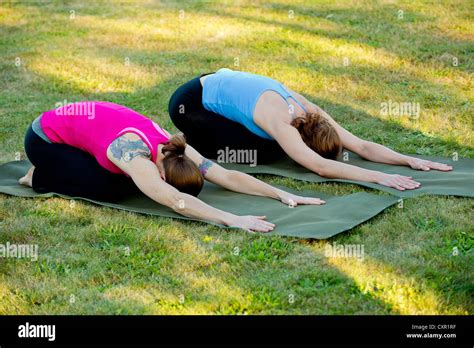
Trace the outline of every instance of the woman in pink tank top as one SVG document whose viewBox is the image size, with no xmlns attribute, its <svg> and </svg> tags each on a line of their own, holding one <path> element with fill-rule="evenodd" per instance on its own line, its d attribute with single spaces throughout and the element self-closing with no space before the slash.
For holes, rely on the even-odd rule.
<svg viewBox="0 0 474 348">
<path fill-rule="evenodd" d="M 298 204 L 324 204 L 321 199 L 297 196 L 273 187 L 251 176 L 240 172 L 227 170 L 203 157 L 187 143 L 182 135 L 171 135 L 152 120 L 126 107 L 108 102 L 91 101 L 69 104 L 43 113 L 29 128 L 25 137 L 25 146 L 26 152 L 33 166 L 27 174 L 19 180 L 21 184 L 33 187 L 36 192 L 54 192 L 68 195 L 106 201 L 117 200 L 140 191 L 158 203 L 165 205 L 182 215 L 253 231 L 267 232 L 273 230 L 275 225 L 265 220 L 264 216 L 239 216 L 211 207 L 197 198 L 205 179 L 232 191 L 278 199 L 283 203 L 294 206 Z"/>
</svg>

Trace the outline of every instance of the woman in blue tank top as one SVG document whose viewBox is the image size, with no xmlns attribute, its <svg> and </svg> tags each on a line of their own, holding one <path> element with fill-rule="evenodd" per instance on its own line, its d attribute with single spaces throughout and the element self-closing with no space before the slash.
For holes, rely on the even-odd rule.
<svg viewBox="0 0 474 348">
<path fill-rule="evenodd" d="M 364 141 L 343 128 L 321 108 L 279 82 L 267 77 L 223 68 L 215 73 L 201 75 L 178 88 L 170 99 L 169 112 L 174 125 L 183 132 L 190 144 L 206 156 L 224 162 L 250 163 L 249 158 L 253 158 L 253 164 L 272 162 L 287 155 L 304 167 L 324 177 L 372 182 L 402 190 L 416 189 L 421 185 L 410 177 L 359 168 L 336 160 L 344 148 L 356 153 L 362 157 L 371 161 L 397 165 L 407 165 L 414 169 L 450 171 L 453 167 L 440 163 L 428 161 L 400 154 L 384 146 L 368 141 Z"/>
</svg>

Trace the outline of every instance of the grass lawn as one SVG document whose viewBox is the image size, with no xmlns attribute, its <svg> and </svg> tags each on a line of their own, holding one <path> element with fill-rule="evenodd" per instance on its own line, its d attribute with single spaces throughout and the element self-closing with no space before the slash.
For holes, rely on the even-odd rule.
<svg viewBox="0 0 474 348">
<path fill-rule="evenodd" d="M 407 153 L 474 158 L 473 129 L 473 3 L 468 1 L 434 1 L 330 2 L 274 0 L 268 3 L 256 1 L 220 2 L 194 1 L 188 3 L 144 1 L 105 1 L 86 5 L 81 1 L 18 2 L 0 5 L 0 163 L 14 160 L 20 154 L 24 158 L 23 135 L 31 120 L 60 101 L 101 100 L 124 104 L 154 119 L 170 131 L 176 130 L 168 118 L 166 105 L 173 91 L 184 82 L 201 73 L 226 67 L 272 76 L 320 105 L 344 126 L 357 135 Z M 207 224 L 144 216 L 62 199 L 25 199 L 0 195 L 0 242 L 39 244 L 39 258 L 36 263 L 21 259 L 0 259 L 0 314 L 270 314 L 474 314 L 473 199 L 451 197 L 426 196 L 405 200 L 403 207 L 394 206 L 368 222 L 327 241 L 309 241 L 224 230 Z M 358 186 L 338 184 L 306 184 L 289 179 L 262 177 L 266 182 L 340 195 L 367 190 Z M 420 118 L 381 114 L 381 102 L 419 102 L 421 110 Z M 365 253 L 364 259 L 325 257 L 326 244 L 363 244 Z"/>
</svg>

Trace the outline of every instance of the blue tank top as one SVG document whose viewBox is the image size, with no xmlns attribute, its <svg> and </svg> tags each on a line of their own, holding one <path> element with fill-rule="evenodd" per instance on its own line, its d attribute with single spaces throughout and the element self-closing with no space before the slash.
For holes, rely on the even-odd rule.
<svg viewBox="0 0 474 348">
<path fill-rule="evenodd" d="M 287 98 L 291 98 L 306 112 L 302 104 L 294 98 L 288 90 L 279 82 L 267 77 L 249 73 L 231 70 L 224 67 L 206 78 L 203 83 L 203 87 L 202 102 L 205 109 L 220 115 L 241 124 L 253 133 L 263 138 L 272 140 L 274 139 L 254 122 L 254 111 L 256 104 L 262 93 L 271 90 L 279 94 L 290 105 Z"/>
</svg>

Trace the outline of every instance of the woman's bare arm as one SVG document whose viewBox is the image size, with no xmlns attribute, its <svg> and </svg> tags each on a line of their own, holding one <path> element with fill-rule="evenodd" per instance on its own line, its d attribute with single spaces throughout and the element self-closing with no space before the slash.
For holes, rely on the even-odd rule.
<svg viewBox="0 0 474 348">
<path fill-rule="evenodd" d="M 186 147 L 186 155 L 189 157 L 198 165 L 205 168 L 204 173 L 205 178 L 211 182 L 230 190 L 251 195 L 270 197 L 281 201 L 286 204 L 324 204 L 325 202 L 317 198 L 298 196 L 276 188 L 247 174 L 238 171 L 228 170 L 200 155 L 198 151 L 188 144 Z"/>
<path fill-rule="evenodd" d="M 359 167 L 336 161 L 323 158 L 307 146 L 303 141 L 298 131 L 292 126 L 280 121 L 275 120 L 266 130 L 279 144 L 288 155 L 299 164 L 323 177 L 332 178 L 353 180 L 376 183 L 401 190 L 418 188 L 420 184 L 409 177 L 391 174 L 386 174 L 381 172 L 364 169 Z"/>
<path fill-rule="evenodd" d="M 208 205 L 197 198 L 193 196 L 179 191 L 175 188 L 168 184 L 161 178 L 157 167 L 148 157 L 150 153 L 146 146 L 136 134 L 130 133 L 126 133 L 111 144 L 107 151 L 107 155 L 110 161 L 129 175 L 140 190 L 146 195 L 158 203 L 164 205 L 185 216 L 218 223 L 229 226 L 239 227 L 244 229 L 265 232 L 272 230 L 275 225 L 264 220 L 264 217 L 250 216 L 239 216 L 220 210 Z"/>
</svg>

